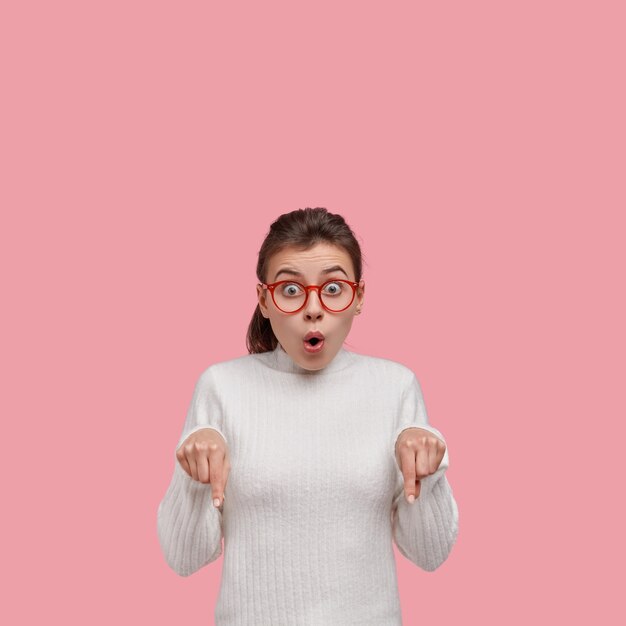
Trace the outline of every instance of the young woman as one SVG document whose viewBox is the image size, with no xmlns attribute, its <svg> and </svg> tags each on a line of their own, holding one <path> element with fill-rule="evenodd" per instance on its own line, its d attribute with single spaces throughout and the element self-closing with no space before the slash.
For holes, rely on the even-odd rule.
<svg viewBox="0 0 626 626">
<path fill-rule="evenodd" d="M 217 559 L 224 552 L 221 586 L 215 612 L 216 625 L 395 625 L 402 624 L 392 540 L 403 555 L 425 571 L 433 571 L 446 560 L 458 535 L 458 509 L 446 476 L 448 453 L 443 435 L 429 424 L 419 383 L 411 369 L 391 360 L 349 352 L 342 345 L 364 303 L 361 250 L 345 219 L 320 207 L 283 214 L 273 223 L 258 255 L 258 304 L 248 330 L 248 355 L 210 365 L 199 377 L 176 451 L 173 478 L 158 508 L 158 538 L 167 563 L 178 575 L 187 576 Z"/>
</svg>

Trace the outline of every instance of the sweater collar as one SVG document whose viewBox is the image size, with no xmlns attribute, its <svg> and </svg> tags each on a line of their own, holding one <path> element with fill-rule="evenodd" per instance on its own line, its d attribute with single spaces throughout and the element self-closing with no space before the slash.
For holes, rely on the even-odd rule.
<svg viewBox="0 0 626 626">
<path fill-rule="evenodd" d="M 321 369 L 317 370 L 307 370 L 296 363 L 292 358 L 283 348 L 278 342 L 274 350 L 267 353 L 270 366 L 277 370 L 294 373 L 317 376 L 333 373 L 341 370 L 350 365 L 353 361 L 353 353 L 341 347 L 330 363 Z"/>
</svg>

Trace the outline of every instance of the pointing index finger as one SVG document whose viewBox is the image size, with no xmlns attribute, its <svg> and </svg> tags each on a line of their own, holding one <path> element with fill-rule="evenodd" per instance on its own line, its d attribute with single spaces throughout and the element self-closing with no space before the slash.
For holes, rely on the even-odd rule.
<svg viewBox="0 0 626 626">
<path fill-rule="evenodd" d="M 411 502 L 410 496 L 416 497 L 416 451 L 414 448 L 407 446 L 400 446 L 399 455 L 401 466 L 401 470 L 404 480 L 404 491 L 408 501 Z"/>
<path fill-rule="evenodd" d="M 224 457 L 223 451 L 218 446 L 214 445 L 209 447 L 209 466 L 210 482 L 212 490 L 212 495 L 215 506 L 219 507 L 223 497 L 224 483 L 223 485 Z"/>
</svg>

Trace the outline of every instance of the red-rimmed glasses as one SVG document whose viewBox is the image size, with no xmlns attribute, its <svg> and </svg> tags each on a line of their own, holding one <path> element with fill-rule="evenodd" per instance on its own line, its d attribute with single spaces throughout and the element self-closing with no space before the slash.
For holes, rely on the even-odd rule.
<svg viewBox="0 0 626 626">
<path fill-rule="evenodd" d="M 334 313 L 343 311 L 351 305 L 354 299 L 358 282 L 341 279 L 331 279 L 320 285 L 310 285 L 306 286 L 292 280 L 284 280 L 269 284 L 261 283 L 262 287 L 269 289 L 274 303 L 278 309 L 286 313 L 298 313 L 307 303 L 310 290 L 316 290 L 322 306 L 328 311 Z"/>
</svg>

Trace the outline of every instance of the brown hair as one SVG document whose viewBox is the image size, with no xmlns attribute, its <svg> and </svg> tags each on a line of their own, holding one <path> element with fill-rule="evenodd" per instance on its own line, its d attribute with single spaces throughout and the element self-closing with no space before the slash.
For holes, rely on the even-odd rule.
<svg viewBox="0 0 626 626">
<path fill-rule="evenodd" d="M 352 260 L 356 282 L 361 281 L 363 258 L 360 246 L 354 233 L 341 215 L 330 213 L 323 207 L 299 209 L 281 215 L 271 224 L 270 229 L 259 251 L 256 273 L 260 283 L 267 283 L 267 273 L 271 257 L 286 247 L 294 247 L 306 251 L 318 243 L 328 243 L 343 248 Z M 274 334 L 269 320 L 263 316 L 258 302 L 248 329 L 246 342 L 248 353 L 259 353 L 274 350 L 279 342 Z"/>
</svg>

